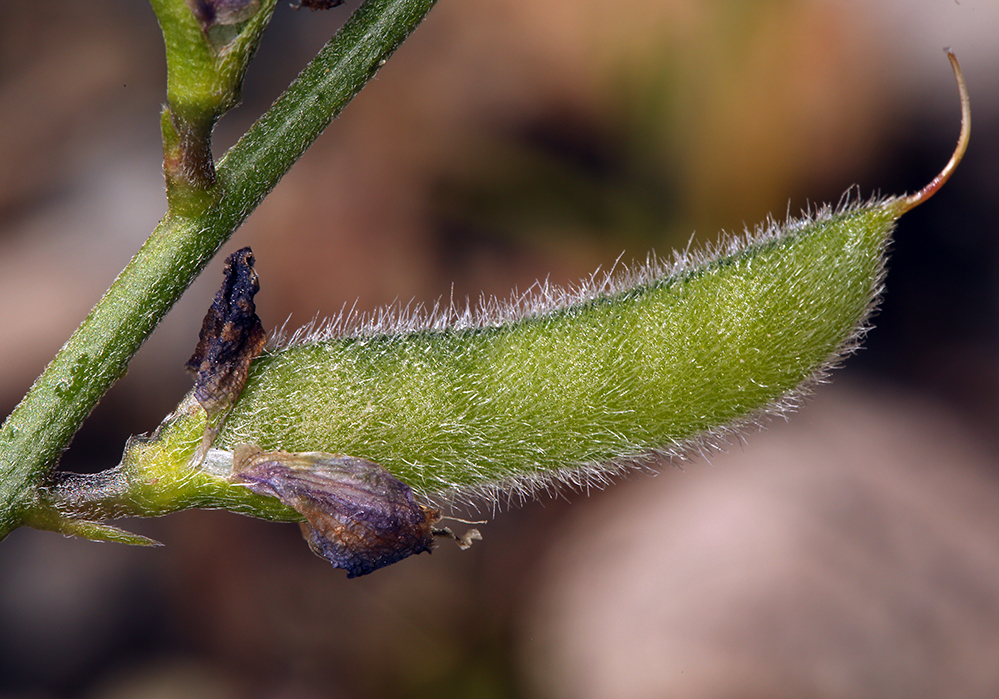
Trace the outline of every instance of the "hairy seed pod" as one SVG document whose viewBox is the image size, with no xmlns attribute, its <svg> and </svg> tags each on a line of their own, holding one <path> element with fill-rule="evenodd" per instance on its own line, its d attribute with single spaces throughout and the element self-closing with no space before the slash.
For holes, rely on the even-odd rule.
<svg viewBox="0 0 999 699">
<path fill-rule="evenodd" d="M 724 240 L 711 250 L 604 276 L 567 292 L 545 288 L 505 304 L 492 303 L 476 312 L 388 313 L 372 320 L 342 319 L 321 330 L 304 331 L 252 360 L 244 386 L 242 370 L 221 414 L 212 418 L 193 390 L 152 436 L 130 439 L 120 466 L 97 476 L 68 477 L 48 490 L 47 500 L 69 523 L 128 515 L 152 516 L 191 507 L 217 507 L 274 520 L 315 520 L 306 533 L 315 549 L 346 569 L 367 572 L 369 553 L 335 546 L 355 504 L 380 498 L 368 519 L 382 518 L 381 505 L 417 512 L 418 526 L 375 528 L 360 539 L 375 541 L 385 533 L 405 556 L 422 550 L 432 518 L 420 499 L 512 498 L 559 481 L 581 486 L 598 482 L 653 455 L 679 455 L 711 444 L 765 414 L 782 414 L 859 343 L 881 293 L 887 248 L 898 217 L 931 197 L 947 181 L 967 147 L 970 130 L 968 96 L 956 59 L 949 53 L 961 94 L 963 128 L 951 161 L 931 183 L 913 195 L 844 204 Z M 268 453 L 258 474 L 234 453 L 250 443 Z M 122 539 L 87 521 L 86 536 Z M 314 508 L 325 507 L 332 519 L 315 518 Z M 378 481 L 378 488 L 356 487 L 359 481 Z M 463 546 L 478 535 L 470 533 L 458 540 Z"/>
<path fill-rule="evenodd" d="M 548 290 L 476 313 L 448 311 L 358 324 L 353 329 L 311 333 L 257 359 L 215 446 L 226 450 L 245 442 L 292 451 L 314 450 L 355 455 L 379 463 L 421 494 L 460 498 L 520 493 L 557 481 L 585 485 L 654 454 L 679 454 L 708 443 L 765 413 L 779 413 L 793 406 L 799 396 L 853 349 L 863 335 L 882 288 L 886 252 L 897 218 L 932 195 L 947 179 L 966 148 L 970 124 L 966 91 L 956 60 L 948 50 L 962 96 L 962 132 L 954 156 L 938 177 L 916 195 L 843 205 L 725 240 L 713 250 L 667 263 L 653 261 L 640 268 L 593 281 L 572 293 Z"/>
<path fill-rule="evenodd" d="M 827 211 L 724 242 L 718 251 L 669 265 L 658 262 L 590 284 L 574 294 L 549 291 L 476 317 L 427 316 L 398 324 L 378 323 L 333 337 L 318 336 L 258 357 L 215 446 L 227 450 L 240 443 L 259 443 L 263 448 L 352 454 L 379 463 L 423 494 L 476 495 L 531 487 L 558 479 L 580 484 L 654 453 L 675 454 L 710 441 L 766 411 L 780 412 L 856 345 L 880 291 L 884 256 L 897 214 L 897 199 Z"/>
</svg>

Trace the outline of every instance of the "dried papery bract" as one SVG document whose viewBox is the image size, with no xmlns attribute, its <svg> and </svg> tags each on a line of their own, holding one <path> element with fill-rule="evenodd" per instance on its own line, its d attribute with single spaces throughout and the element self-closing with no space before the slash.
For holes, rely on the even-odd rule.
<svg viewBox="0 0 999 699">
<path fill-rule="evenodd" d="M 230 254 L 225 263 L 223 282 L 203 321 L 196 350 L 185 366 L 196 376 L 195 396 L 208 413 L 214 413 L 235 401 L 245 383 L 250 363 L 262 350 L 266 341 L 266 334 L 255 310 L 254 297 L 259 290 L 259 279 L 254 269 L 255 258 L 249 246 Z"/>
<path fill-rule="evenodd" d="M 225 262 L 223 282 L 204 318 L 196 350 L 185 366 L 196 376 L 194 395 L 207 414 L 208 422 L 204 441 L 194 463 L 199 463 L 214 439 L 227 411 L 237 399 L 243 389 L 252 360 L 260 354 L 266 342 L 266 334 L 255 310 L 254 297 L 259 290 L 259 280 L 254 268 L 255 259 L 250 248 L 246 247 L 231 254 Z"/>
</svg>

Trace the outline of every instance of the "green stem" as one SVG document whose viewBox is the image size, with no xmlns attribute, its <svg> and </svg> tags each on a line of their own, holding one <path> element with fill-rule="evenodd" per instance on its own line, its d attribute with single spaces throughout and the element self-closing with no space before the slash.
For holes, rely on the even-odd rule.
<svg viewBox="0 0 999 699">
<path fill-rule="evenodd" d="M 171 212 L 197 204 L 204 198 L 198 195 L 214 186 L 215 175 L 211 144 L 212 131 L 218 119 L 240 101 L 243 79 L 250 60 L 273 13 L 277 0 L 246 0 L 239 16 L 209 17 L 197 16 L 188 0 L 150 0 L 164 36 L 167 65 L 167 106 L 163 112 L 164 169 Z"/>
<path fill-rule="evenodd" d="M 168 214 L 0 428 L 0 539 L 19 526 L 37 497 L 36 489 L 92 409 L 115 381 L 123 374 L 132 356 L 170 308 L 228 238 L 299 157 L 426 15 L 437 0 L 367 0 L 279 99 L 221 161 L 211 200 L 199 214 Z"/>
<path fill-rule="evenodd" d="M 299 76 L 293 84 L 222 158 L 217 173 L 226 188 L 227 210 L 239 212 L 255 206 L 385 62 L 435 5 L 438 0 L 367 0 Z"/>
</svg>

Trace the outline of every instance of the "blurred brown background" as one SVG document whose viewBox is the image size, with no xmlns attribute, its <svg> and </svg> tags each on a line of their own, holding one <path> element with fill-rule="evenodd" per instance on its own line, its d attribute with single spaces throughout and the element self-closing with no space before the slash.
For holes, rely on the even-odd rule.
<svg viewBox="0 0 999 699">
<path fill-rule="evenodd" d="M 296 528 L 201 511 L 127 524 L 166 543 L 154 551 L 102 545 L 21 529 L 0 544 L 0 697 L 131 697 L 993 697 L 999 695 L 999 202 L 999 7 L 988 0 L 884 2 L 627 0 L 605 3 L 442 0 L 427 21 L 235 236 L 225 251 L 252 244 L 262 282 L 258 311 L 267 326 L 297 326 L 347 307 L 508 295 L 540 278 L 568 284 L 602 267 L 699 241 L 859 189 L 862 194 L 913 192 L 941 169 L 957 136 L 959 103 L 942 47 L 952 45 L 964 65 L 975 113 L 972 143 L 964 164 L 938 197 L 902 219 L 892 257 L 886 301 L 864 349 L 798 415 L 719 454 L 591 494 L 565 493 L 494 514 L 481 542 L 465 553 L 447 546 L 351 582 L 308 551 Z M 6 415 L 156 223 L 164 209 L 157 116 L 164 93 L 162 47 L 152 10 L 135 0 L 0 4 L 0 395 Z M 221 272 L 216 261 L 177 306 L 85 426 L 62 462 L 66 469 L 95 470 L 116 464 L 127 435 L 151 430 L 191 385 L 183 369 Z M 219 125 L 218 153 L 235 140 L 357 4 L 324 13 L 297 12 L 282 3 L 247 78 L 244 104 Z"/>
</svg>

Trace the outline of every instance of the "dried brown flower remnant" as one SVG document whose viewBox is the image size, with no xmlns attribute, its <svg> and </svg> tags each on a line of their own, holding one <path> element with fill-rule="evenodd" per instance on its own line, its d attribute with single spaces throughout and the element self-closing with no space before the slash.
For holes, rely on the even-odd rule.
<svg viewBox="0 0 999 699">
<path fill-rule="evenodd" d="M 301 0 L 298 8 L 307 8 L 314 11 L 317 10 L 327 10 L 343 4 L 344 0 Z"/>
<path fill-rule="evenodd" d="M 242 391 L 246 381 L 250 363 L 262 350 L 266 341 L 266 334 L 255 312 L 254 296 L 259 290 L 259 280 L 253 267 L 254 257 L 250 247 L 245 247 L 230 255 L 225 262 L 223 283 L 203 321 L 196 350 L 185 366 L 196 375 L 195 397 L 210 416 L 231 405 Z"/>
<path fill-rule="evenodd" d="M 419 504 L 414 499 L 412 489 L 378 464 L 360 458 L 319 452 L 293 453 L 280 451 L 264 452 L 253 445 L 240 445 L 235 449 L 233 481 L 243 484 L 257 494 L 275 497 L 304 516 L 307 520 L 301 524 L 303 535 L 313 551 L 336 567 L 346 570 L 349 578 L 364 575 L 414 554 L 432 550 L 436 524 L 441 518 L 437 509 Z"/>
<path fill-rule="evenodd" d="M 205 31 L 215 25 L 232 25 L 249 19 L 259 10 L 259 0 L 187 0 L 187 4 L 195 15 Z"/>
</svg>

